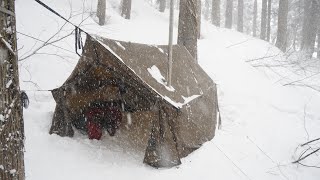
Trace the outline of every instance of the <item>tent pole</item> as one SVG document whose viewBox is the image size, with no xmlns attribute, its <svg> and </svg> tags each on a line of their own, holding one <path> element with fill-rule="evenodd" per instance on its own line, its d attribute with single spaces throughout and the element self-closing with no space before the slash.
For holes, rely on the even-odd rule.
<svg viewBox="0 0 320 180">
<path fill-rule="evenodd" d="M 167 73 L 168 84 L 169 88 L 171 86 L 172 74 L 172 50 L 173 52 L 172 48 L 173 34 L 173 29 L 174 13 L 174 0 L 170 0 L 170 14 L 169 31 L 169 41 L 168 58 L 168 75 Z"/>
</svg>

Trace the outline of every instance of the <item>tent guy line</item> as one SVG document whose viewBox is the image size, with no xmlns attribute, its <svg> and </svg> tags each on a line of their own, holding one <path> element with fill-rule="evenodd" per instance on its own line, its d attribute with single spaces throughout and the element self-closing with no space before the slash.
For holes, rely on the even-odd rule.
<svg viewBox="0 0 320 180">
<path fill-rule="evenodd" d="M 84 31 L 79 27 L 75 25 L 64 17 L 54 10 L 47 5 L 42 2 L 39 0 L 35 0 L 36 2 L 42 6 L 56 15 L 62 19 L 75 27 L 79 28 L 79 29 L 88 34 L 88 33 Z"/>
<path fill-rule="evenodd" d="M 213 142 L 213 143 L 220 152 L 234 165 L 247 179 L 252 180 L 254 180 L 250 178 L 237 164 L 228 156 L 227 155 L 217 144 Z"/>
</svg>

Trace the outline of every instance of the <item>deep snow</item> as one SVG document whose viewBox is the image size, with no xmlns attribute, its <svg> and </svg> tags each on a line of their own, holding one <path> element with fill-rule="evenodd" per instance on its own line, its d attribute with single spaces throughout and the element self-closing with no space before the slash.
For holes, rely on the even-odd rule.
<svg viewBox="0 0 320 180">
<path fill-rule="evenodd" d="M 222 129 L 217 132 L 215 138 L 183 160 L 182 165 L 176 168 L 156 170 L 142 164 L 143 154 L 133 151 L 129 143 L 124 148 L 105 134 L 102 141 L 92 141 L 77 131 L 74 138 L 65 138 L 48 134 L 55 105 L 54 100 L 49 92 L 33 90 L 46 90 L 58 87 L 63 83 L 70 74 L 76 64 L 78 57 L 74 52 L 74 39 L 73 35 L 51 45 L 44 47 L 34 55 L 20 62 L 21 89 L 26 90 L 31 100 L 30 108 L 24 111 L 26 140 L 25 153 L 26 175 L 28 180 L 58 180 L 69 179 L 82 180 L 93 179 L 163 179 L 247 179 L 257 180 L 284 179 L 319 179 L 320 173 L 319 169 L 307 168 L 291 164 L 297 154 L 296 147 L 307 140 L 320 136 L 320 114 L 318 110 L 320 106 L 320 97 L 318 92 L 307 88 L 291 86 L 281 86 L 285 82 L 290 82 L 297 74 L 293 77 L 289 68 L 280 68 L 252 67 L 260 63 L 284 61 L 283 55 L 270 44 L 246 35 L 230 30 L 214 27 L 207 22 L 203 21 L 201 39 L 198 44 L 199 48 L 199 63 L 218 85 L 220 106 L 222 118 Z M 163 15 L 143 0 L 133 0 L 132 13 L 132 20 L 126 20 L 119 16 L 119 1 L 115 0 L 108 0 L 107 7 L 107 24 L 101 27 L 96 24 L 96 18 L 89 15 L 95 11 L 96 1 L 82 0 L 57 1 L 51 0 L 43 1 L 67 17 L 71 14 L 76 15 L 69 19 L 77 25 L 84 19 L 81 24 L 82 28 L 91 33 L 120 40 L 152 44 L 166 44 L 168 40 L 168 10 Z M 31 0 L 16 0 L 17 26 L 17 31 L 44 40 L 46 40 L 56 33 L 65 22 Z M 19 56 L 21 60 L 43 44 L 18 33 Z M 69 33 L 74 29 L 69 25 L 65 25 L 62 31 L 50 41 L 52 41 Z M 263 61 L 245 61 L 268 56 L 273 56 Z M 177 20 L 178 12 L 176 13 L 174 40 L 177 36 Z M 313 156 L 314 162 L 309 163 L 315 163 L 320 162 L 319 156 Z"/>
</svg>

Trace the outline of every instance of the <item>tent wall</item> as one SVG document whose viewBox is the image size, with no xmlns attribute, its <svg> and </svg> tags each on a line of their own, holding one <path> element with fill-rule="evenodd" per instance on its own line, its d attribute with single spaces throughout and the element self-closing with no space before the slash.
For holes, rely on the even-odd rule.
<svg viewBox="0 0 320 180">
<path fill-rule="evenodd" d="M 57 104 L 55 110 L 52 121 L 52 124 L 49 133 L 52 134 L 54 133 L 63 137 L 66 136 L 72 137 L 74 134 L 74 132 L 72 128 L 71 119 L 69 116 L 69 112 L 67 108 L 65 98 L 64 99 L 65 92 L 60 89 L 56 89 L 52 91 L 52 94 Z"/>
<path fill-rule="evenodd" d="M 217 121 L 217 99 L 216 93 L 217 93 L 215 85 L 206 92 L 200 97 L 195 100 L 190 102 L 188 105 L 181 109 L 181 112 L 177 119 L 175 123 L 175 127 L 177 139 L 179 155 L 181 158 L 186 156 L 193 151 L 197 149 L 204 143 L 210 140 L 214 137 Z"/>
<path fill-rule="evenodd" d="M 146 151 L 144 161 L 144 163 L 157 168 L 162 167 L 172 167 L 181 164 L 181 163 L 177 147 L 177 144 L 175 135 L 175 131 L 173 127 L 173 124 L 177 116 L 177 112 L 163 103 L 159 102 L 158 107 L 158 114 L 157 119 L 153 119 L 152 124 L 151 132 Z"/>
</svg>

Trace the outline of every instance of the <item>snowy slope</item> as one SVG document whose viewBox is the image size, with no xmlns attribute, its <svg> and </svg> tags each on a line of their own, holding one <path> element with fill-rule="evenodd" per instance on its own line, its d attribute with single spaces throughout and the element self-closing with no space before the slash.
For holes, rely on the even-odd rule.
<svg viewBox="0 0 320 180">
<path fill-rule="evenodd" d="M 55 180 L 72 179 L 79 180 L 126 179 L 130 178 L 145 179 L 162 179 L 166 178 L 185 179 L 269 179 L 316 179 L 320 178 L 320 172 L 316 169 L 300 167 L 291 164 L 297 146 L 308 139 L 320 137 L 320 114 L 318 110 L 320 106 L 320 97 L 318 92 L 308 89 L 281 85 L 279 80 L 291 72 L 287 69 L 256 68 L 245 61 L 268 56 L 275 56 L 265 61 L 279 61 L 283 58 L 279 50 L 267 43 L 231 30 L 216 28 L 205 21 L 202 25 L 202 38 L 199 42 L 199 63 L 218 85 L 221 114 L 223 121 L 222 129 L 218 131 L 215 138 L 183 160 L 183 164 L 176 168 L 156 170 L 142 164 L 143 154 L 133 151 L 128 144 L 125 148 L 121 147 L 108 136 L 104 136 L 102 141 L 89 141 L 85 135 L 76 132 L 75 138 L 65 138 L 48 134 L 55 105 L 50 93 L 43 91 L 39 92 L 34 90 L 45 90 L 59 87 L 70 74 L 77 61 L 78 57 L 74 52 L 74 37 L 70 36 L 54 44 L 59 47 L 51 46 L 46 46 L 30 57 L 20 62 L 21 88 L 27 91 L 31 99 L 31 107 L 25 111 L 26 151 L 26 174 L 28 180 Z M 44 1 L 66 17 L 73 13 L 71 21 L 91 33 L 115 39 L 142 43 L 159 44 L 166 44 L 168 37 L 168 12 L 160 13 L 143 0 L 133 0 L 132 20 L 126 20 L 119 16 L 119 0 L 108 0 L 107 9 L 107 23 L 104 27 L 97 26 L 95 18 L 90 16 L 90 12 L 95 12 L 96 1 L 82 0 L 57 1 L 51 0 Z M 30 35 L 39 39 L 46 40 L 56 33 L 64 22 L 31 0 L 16 0 L 18 31 Z M 21 60 L 43 44 L 18 33 L 19 55 Z M 65 25 L 63 29 L 52 41 L 69 33 L 74 29 L 71 25 Z M 176 12 L 174 40 L 177 35 L 177 18 L 178 12 Z M 320 160 L 316 155 L 315 160 Z"/>
</svg>

